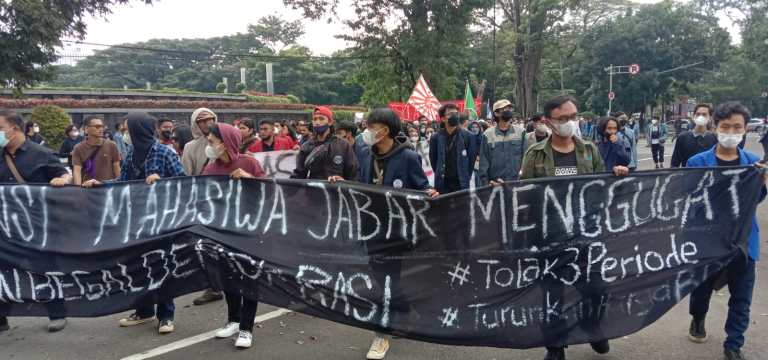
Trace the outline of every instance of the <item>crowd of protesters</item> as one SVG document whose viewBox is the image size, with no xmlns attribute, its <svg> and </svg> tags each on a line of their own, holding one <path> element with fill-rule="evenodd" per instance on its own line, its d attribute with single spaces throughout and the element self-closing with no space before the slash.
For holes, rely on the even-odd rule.
<svg viewBox="0 0 768 360">
<path fill-rule="evenodd" d="M 472 120 L 454 104 L 442 105 L 434 122 L 423 116 L 410 123 L 401 120 L 395 112 L 387 108 L 373 109 L 363 121 L 336 120 L 330 107 L 315 107 L 310 121 L 281 122 L 268 119 L 239 118 L 233 125 L 221 123 L 213 109 L 196 109 L 187 124 L 164 118 L 159 120 L 145 113 L 131 113 L 109 133 L 103 118 L 96 116 L 85 118 L 81 127 L 68 126 L 58 155 L 46 147 L 38 125 L 10 111 L 0 112 L 0 142 L 4 155 L 0 160 L 0 181 L 7 183 L 47 183 L 58 187 L 72 184 L 90 188 L 107 182 L 141 180 L 149 184 L 165 178 L 204 175 L 225 175 L 237 179 L 266 177 L 255 152 L 297 150 L 296 166 L 290 177 L 335 182 L 356 182 L 399 189 L 422 191 L 431 197 L 483 186 L 499 186 L 509 181 L 610 172 L 615 176 L 626 176 L 638 170 L 638 147 L 642 136 L 651 152 L 655 168 L 664 168 L 664 148 L 670 134 L 667 124 L 654 117 L 645 120 L 619 112 L 600 118 L 580 118 L 576 99 L 560 95 L 545 103 L 542 112 L 522 120 L 508 100 L 494 102 L 488 120 Z M 724 103 L 715 108 L 705 104 L 695 106 L 693 128 L 676 127 L 670 167 L 753 165 L 766 170 L 759 157 L 743 149 L 750 112 L 738 103 Z M 755 279 L 755 263 L 759 257 L 759 230 L 755 220 L 749 240 L 749 252 L 743 266 L 730 265 L 725 279 L 732 294 L 726 324 L 725 356 L 729 359 L 741 359 Z M 234 346 L 248 349 L 252 344 L 253 320 L 259 303 L 238 294 L 209 289 L 193 302 L 198 305 L 226 299 L 227 323 L 214 334 L 219 338 L 238 336 Z M 159 334 L 175 332 L 173 299 L 138 306 L 134 313 L 118 322 L 122 328 L 156 322 Z M 697 343 L 706 340 L 705 319 L 716 276 L 693 292 L 690 301 L 691 324 L 688 338 Z M 383 359 L 390 349 L 391 337 L 375 332 L 367 359 Z M 50 316 L 49 331 L 64 330 L 67 322 L 61 301 L 46 304 Z M 565 347 L 548 346 L 544 358 L 548 360 L 565 359 Z M 380 272 L 399 278 L 400 266 L 395 261 Z M 611 349 L 607 340 L 590 344 L 601 355 Z M 7 318 L 0 316 L 0 331 L 9 330 Z M 768 138 L 764 135 L 759 141 L 768 149 Z M 71 173 L 58 157 L 66 157 Z M 552 290 L 561 297 L 565 288 Z M 432 168 L 432 182 L 425 170 Z M 564 339 L 551 339 L 554 345 Z"/>
</svg>

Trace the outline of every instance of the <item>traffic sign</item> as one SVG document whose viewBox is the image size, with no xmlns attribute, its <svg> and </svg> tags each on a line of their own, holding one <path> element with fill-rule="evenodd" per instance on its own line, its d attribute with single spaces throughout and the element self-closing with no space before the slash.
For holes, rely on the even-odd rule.
<svg viewBox="0 0 768 360">
<path fill-rule="evenodd" d="M 631 75 L 635 75 L 639 73 L 640 71 L 640 66 L 637 64 L 631 64 L 629 67 L 629 72 Z"/>
<path fill-rule="evenodd" d="M 608 97 L 610 101 L 611 99 L 611 101 L 615 99 L 615 93 L 613 92 L 609 92 Z"/>
</svg>

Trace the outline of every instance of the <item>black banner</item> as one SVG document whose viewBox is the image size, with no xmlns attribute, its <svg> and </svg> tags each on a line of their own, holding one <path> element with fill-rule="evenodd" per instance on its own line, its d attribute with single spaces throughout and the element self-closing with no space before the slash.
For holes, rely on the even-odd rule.
<svg viewBox="0 0 768 360">
<path fill-rule="evenodd" d="M 422 193 L 359 185 L 291 180 L 235 181 L 217 176 L 163 180 L 151 186 L 140 183 L 119 183 L 92 190 L 12 185 L 0 186 L 0 314 L 90 316 L 104 315 L 213 286 L 276 305 L 337 322 L 425 341 L 450 344 L 517 348 L 580 343 L 626 335 L 651 324 L 745 249 L 762 184 L 755 168 L 664 170 L 638 173 L 625 178 L 598 175 L 508 183 L 501 187 L 475 189 L 430 200 Z"/>
</svg>

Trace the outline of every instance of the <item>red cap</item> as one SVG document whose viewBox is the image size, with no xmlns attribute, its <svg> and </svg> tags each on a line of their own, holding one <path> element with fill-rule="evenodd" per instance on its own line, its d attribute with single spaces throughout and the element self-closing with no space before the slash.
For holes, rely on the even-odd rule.
<svg viewBox="0 0 768 360">
<path fill-rule="evenodd" d="M 330 108 L 323 106 L 319 106 L 314 108 L 313 115 L 318 114 L 318 115 L 322 115 L 328 118 L 329 119 L 329 123 L 333 123 L 334 121 L 333 117 L 333 113 Z"/>
</svg>

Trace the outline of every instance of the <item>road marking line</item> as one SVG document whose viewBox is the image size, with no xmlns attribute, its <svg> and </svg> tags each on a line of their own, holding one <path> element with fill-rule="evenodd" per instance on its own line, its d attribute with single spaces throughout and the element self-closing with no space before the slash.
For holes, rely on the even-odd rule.
<svg viewBox="0 0 768 360">
<path fill-rule="evenodd" d="M 216 329 L 211 331 L 187 338 L 183 339 L 149 350 L 122 358 L 121 360 L 142 360 L 147 359 L 171 352 L 214 338 L 216 332 L 220 329 Z M 264 314 L 255 317 L 255 322 L 258 323 L 264 322 L 292 312 L 291 310 L 285 309 L 279 309 L 274 311 Z"/>
</svg>

